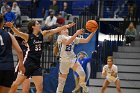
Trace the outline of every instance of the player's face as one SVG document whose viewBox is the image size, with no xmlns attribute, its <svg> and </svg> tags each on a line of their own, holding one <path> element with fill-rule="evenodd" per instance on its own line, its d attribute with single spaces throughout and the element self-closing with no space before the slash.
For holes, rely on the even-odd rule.
<svg viewBox="0 0 140 93">
<path fill-rule="evenodd" d="M 83 59 L 85 57 L 84 54 L 80 53 L 79 58 Z"/>
<path fill-rule="evenodd" d="M 113 59 L 108 59 L 107 62 L 108 66 L 111 67 L 113 63 L 112 60 Z"/>
<path fill-rule="evenodd" d="M 40 32 L 41 29 L 40 28 L 41 25 L 40 24 L 37 20 L 34 27 L 34 30 Z"/>
<path fill-rule="evenodd" d="M 61 34 L 68 35 L 68 29 L 61 31 Z"/>
</svg>

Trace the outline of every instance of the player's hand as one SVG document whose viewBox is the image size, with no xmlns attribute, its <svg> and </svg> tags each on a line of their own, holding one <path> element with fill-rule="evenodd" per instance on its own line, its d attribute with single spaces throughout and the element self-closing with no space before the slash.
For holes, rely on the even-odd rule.
<svg viewBox="0 0 140 93">
<path fill-rule="evenodd" d="M 7 22 L 4 24 L 8 27 L 12 28 L 14 26 L 12 22 Z"/>
<path fill-rule="evenodd" d="M 102 76 L 105 77 L 107 76 L 107 74 L 105 70 L 103 73 L 102 71 Z"/>
<path fill-rule="evenodd" d="M 111 76 L 116 77 L 117 77 L 116 73 L 113 71 L 112 70 Z"/>
<path fill-rule="evenodd" d="M 74 22 L 67 25 L 66 26 L 65 24 L 66 28 L 70 28 L 74 26 L 76 24 L 74 23 Z"/>
<path fill-rule="evenodd" d="M 77 30 L 76 34 L 79 35 L 83 34 L 84 30 L 85 29 L 80 29 L 78 30 Z"/>
<path fill-rule="evenodd" d="M 19 64 L 19 71 L 22 72 L 23 75 L 25 72 L 25 68 L 23 64 Z"/>
</svg>

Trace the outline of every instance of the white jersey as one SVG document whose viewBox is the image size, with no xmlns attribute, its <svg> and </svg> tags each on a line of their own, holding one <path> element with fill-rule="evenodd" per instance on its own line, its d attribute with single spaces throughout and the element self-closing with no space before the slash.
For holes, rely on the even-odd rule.
<svg viewBox="0 0 140 93">
<path fill-rule="evenodd" d="M 71 38 L 71 36 L 61 35 L 59 35 L 57 40 L 60 54 L 61 59 L 62 58 L 72 58 L 76 57 L 75 53 L 74 52 L 74 48 L 75 44 L 78 44 L 80 39 L 81 38 L 76 37 L 72 43 L 68 45 L 64 45 L 62 42 L 62 40 L 66 40 L 65 39 L 67 40 Z"/>
<path fill-rule="evenodd" d="M 107 74 L 106 79 L 107 79 L 111 82 L 117 80 L 118 78 L 118 70 L 117 66 L 113 64 L 111 68 L 108 67 L 108 65 L 106 65 L 103 67 L 103 71 L 101 72 L 106 72 Z M 111 72 L 112 74 L 114 71 L 117 75 L 117 77 L 115 77 L 111 76 Z"/>
</svg>

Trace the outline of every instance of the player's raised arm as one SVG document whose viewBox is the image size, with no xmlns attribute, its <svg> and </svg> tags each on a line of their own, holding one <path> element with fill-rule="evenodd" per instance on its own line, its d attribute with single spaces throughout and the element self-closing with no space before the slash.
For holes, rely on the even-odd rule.
<svg viewBox="0 0 140 93">
<path fill-rule="evenodd" d="M 84 30 L 82 29 L 78 30 L 77 30 L 75 34 L 69 39 L 68 40 L 64 39 L 62 41 L 63 44 L 68 45 L 73 42 L 75 38 L 79 35 L 83 33 Z"/>
<path fill-rule="evenodd" d="M 90 32 L 92 32 L 88 37 L 84 39 L 85 38 L 80 39 L 80 42 L 78 43 L 88 43 L 90 41 L 94 34 L 97 30 L 98 29 L 98 25 L 96 21 L 94 20 L 90 20 L 86 22 L 86 29 Z"/>
<path fill-rule="evenodd" d="M 76 24 L 74 23 L 70 23 L 72 24 L 65 25 L 61 27 L 58 27 L 55 29 L 42 31 L 43 36 L 47 36 L 52 35 L 59 32 L 68 28 L 70 28 Z"/>
<path fill-rule="evenodd" d="M 20 31 L 16 28 L 14 26 L 12 22 L 8 22 L 7 21 L 6 26 L 10 27 L 13 32 L 17 35 L 22 38 L 27 42 L 28 40 L 28 34 L 24 33 Z"/>
<path fill-rule="evenodd" d="M 93 32 L 86 38 L 81 38 L 79 43 L 88 43 L 90 41 L 94 34 L 94 32 Z"/>
<path fill-rule="evenodd" d="M 19 71 L 22 71 L 23 75 L 25 73 L 25 69 L 23 63 L 23 53 L 19 45 L 14 36 L 9 33 L 12 41 L 12 45 L 15 50 L 17 53 L 17 54 L 19 61 Z"/>
</svg>

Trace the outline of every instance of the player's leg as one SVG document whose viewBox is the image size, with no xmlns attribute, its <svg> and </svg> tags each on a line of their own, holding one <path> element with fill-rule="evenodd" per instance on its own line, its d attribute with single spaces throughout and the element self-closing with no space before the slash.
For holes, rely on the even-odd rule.
<svg viewBox="0 0 140 93">
<path fill-rule="evenodd" d="M 88 89 L 86 85 L 85 78 L 85 73 L 83 69 L 79 63 L 77 62 L 76 62 L 73 67 L 72 69 L 78 73 L 80 79 L 79 82 L 80 86 L 84 89 L 82 90 L 87 93 L 88 91 Z"/>
<path fill-rule="evenodd" d="M 2 70 L 4 71 L 0 71 L 0 93 L 8 93 L 14 80 L 14 71 L 8 70 Z"/>
<path fill-rule="evenodd" d="M 120 88 L 120 80 L 118 78 L 115 82 L 116 87 L 117 91 L 117 93 L 122 93 L 121 89 Z"/>
<path fill-rule="evenodd" d="M 104 93 L 107 87 L 110 83 L 106 78 L 101 89 L 100 93 Z"/>
<path fill-rule="evenodd" d="M 10 93 L 16 93 L 16 91 L 19 85 L 21 85 L 23 82 L 27 77 L 23 75 L 19 74 L 16 79 L 13 83 L 9 92 Z"/>
<path fill-rule="evenodd" d="M 43 91 L 43 76 L 32 76 L 32 79 L 35 85 L 37 92 L 35 93 L 42 93 Z"/>
<path fill-rule="evenodd" d="M 8 93 L 10 89 L 11 88 L 0 86 L 0 93 Z"/>
<path fill-rule="evenodd" d="M 39 66 L 39 68 L 33 68 L 32 71 L 33 72 L 32 75 L 32 79 L 35 85 L 36 89 L 37 92 L 35 93 L 42 93 L 43 91 L 43 81 L 42 70 Z"/>
<path fill-rule="evenodd" d="M 26 79 L 22 84 L 22 93 L 29 93 L 30 87 L 30 79 Z"/>
<path fill-rule="evenodd" d="M 79 78 L 79 76 L 74 75 L 75 83 L 75 87 L 73 91 L 71 92 L 74 93 L 79 93 L 80 91 Z"/>
<path fill-rule="evenodd" d="M 67 74 L 64 74 L 60 73 L 58 79 L 58 85 L 56 93 L 63 93 L 63 91 L 67 77 Z"/>
<path fill-rule="evenodd" d="M 59 73 L 58 82 L 58 86 L 56 92 L 57 93 L 63 93 L 63 91 L 67 77 L 67 75 L 69 71 L 70 65 L 72 63 L 68 62 L 62 62 L 62 61 L 66 61 L 67 60 L 63 60 L 61 59 L 60 65 L 59 68 L 60 72 Z"/>
</svg>

